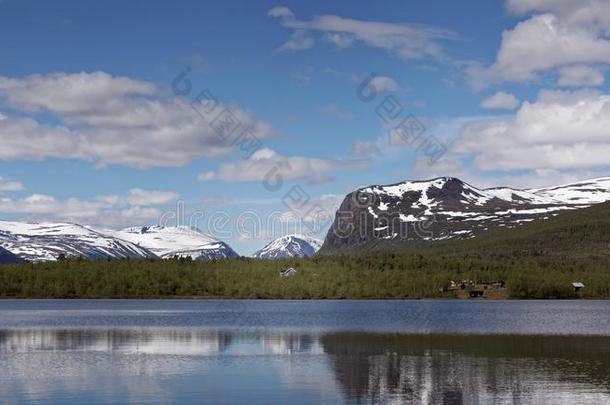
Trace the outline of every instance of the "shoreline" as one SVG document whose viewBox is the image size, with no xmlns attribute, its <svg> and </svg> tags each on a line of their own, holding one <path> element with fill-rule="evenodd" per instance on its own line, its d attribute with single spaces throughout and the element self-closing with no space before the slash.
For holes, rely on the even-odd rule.
<svg viewBox="0 0 610 405">
<path fill-rule="evenodd" d="M 558 297 L 538 298 L 533 297 L 475 298 L 443 297 L 421 297 L 417 298 L 411 297 L 400 298 L 392 297 L 330 297 L 298 298 L 294 297 L 278 298 L 234 297 L 226 296 L 171 296 L 115 297 L 105 296 L 83 297 L 50 297 L 34 296 L 30 297 L 22 296 L 0 296 L 0 301 L 13 300 L 46 300 L 50 301 L 59 300 L 73 301 L 84 300 L 172 300 L 186 301 L 191 300 L 197 301 L 216 300 L 221 301 L 238 300 L 243 301 L 247 300 L 256 301 L 465 301 L 474 302 L 478 301 L 485 302 L 518 301 L 609 301 L 610 297 L 556 298 Z"/>
</svg>

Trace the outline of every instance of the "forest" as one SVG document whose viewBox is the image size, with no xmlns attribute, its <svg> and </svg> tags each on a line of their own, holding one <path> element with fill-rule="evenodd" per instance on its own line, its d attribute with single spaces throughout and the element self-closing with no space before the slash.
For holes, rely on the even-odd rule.
<svg viewBox="0 0 610 405">
<path fill-rule="evenodd" d="M 588 208 L 571 211 L 546 220 L 525 224 L 515 228 L 491 230 L 473 239 L 436 242 L 406 242 L 380 250 L 374 250 L 355 255 L 323 256 L 301 259 L 264 260 L 245 258 L 211 261 L 195 261 L 188 259 L 152 260 L 99 260 L 63 259 L 56 262 L 26 263 L 0 266 L 0 297 L 75 298 L 226 298 L 293 299 L 453 298 L 461 297 L 460 291 L 448 288 L 452 281 L 473 280 L 473 286 L 500 281 L 506 285 L 501 298 L 610 298 L 610 204 L 605 203 Z M 281 278 L 279 272 L 290 267 L 296 268 L 296 275 Z M 586 286 L 579 291 L 574 290 L 572 283 L 578 281 Z"/>
</svg>

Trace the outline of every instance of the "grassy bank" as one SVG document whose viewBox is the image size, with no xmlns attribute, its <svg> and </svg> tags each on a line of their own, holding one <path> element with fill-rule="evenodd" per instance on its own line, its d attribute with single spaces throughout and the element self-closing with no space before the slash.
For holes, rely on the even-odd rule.
<svg viewBox="0 0 610 405">
<path fill-rule="evenodd" d="M 468 279 L 478 282 L 503 280 L 506 284 L 505 296 L 512 298 L 610 298 L 610 203 L 567 213 L 548 220 L 525 225 L 515 229 L 491 231 L 474 239 L 430 244 L 409 244 L 397 245 L 388 250 L 367 252 L 359 255 L 266 261 L 244 258 L 224 261 L 150 260 L 88 261 L 74 259 L 48 263 L 10 265 L 0 266 L 0 297 L 145 298 L 166 297 L 287 298 L 299 299 L 318 298 L 425 298 L 456 297 L 458 293 L 438 291 L 451 281 Z M 294 277 L 280 278 L 278 272 L 290 266 L 299 270 Z M 572 281 L 581 281 L 587 286 L 576 295 L 571 285 Z"/>
</svg>

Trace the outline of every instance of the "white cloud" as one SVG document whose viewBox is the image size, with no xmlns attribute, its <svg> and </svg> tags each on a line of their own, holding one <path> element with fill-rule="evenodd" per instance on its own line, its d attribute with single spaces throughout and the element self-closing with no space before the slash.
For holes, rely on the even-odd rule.
<svg viewBox="0 0 610 405">
<path fill-rule="evenodd" d="M 597 69 L 586 66 L 568 66 L 570 67 L 561 68 L 559 72 L 560 76 L 558 82 L 558 86 L 571 86 L 575 87 L 588 86 L 601 86 L 604 82 L 604 75 Z"/>
<path fill-rule="evenodd" d="M 474 160 L 476 168 L 486 171 L 499 170 L 503 171 L 519 169 L 540 170 L 592 169 L 607 167 L 610 150 L 610 139 L 607 132 L 610 127 L 610 95 L 591 90 L 571 91 L 541 91 L 536 101 L 532 103 L 524 102 L 515 115 L 511 117 L 472 121 L 464 126 L 458 139 L 450 149 L 453 154 Z"/>
<path fill-rule="evenodd" d="M 610 63 L 610 41 L 600 37 L 594 32 L 585 28 L 564 25 L 557 17 L 551 14 L 537 15 L 519 24 L 512 30 L 505 31 L 502 36 L 502 42 L 495 62 L 487 71 L 479 72 L 475 70 L 470 70 L 472 75 L 482 74 L 500 80 L 521 81 L 534 79 L 539 72 L 560 67 L 577 64 L 587 64 Z"/>
<path fill-rule="evenodd" d="M 278 49 L 281 51 L 289 50 L 292 51 L 297 51 L 309 49 L 314 46 L 314 40 L 311 36 L 307 31 L 299 30 L 295 30 L 291 35 L 287 42 L 286 42 Z"/>
<path fill-rule="evenodd" d="M 397 91 L 401 89 L 397 82 L 393 79 L 389 77 L 376 75 L 373 79 L 370 80 L 369 85 L 371 87 L 378 91 Z"/>
<path fill-rule="evenodd" d="M 152 207 L 168 203 L 176 199 L 179 195 L 175 193 L 134 188 L 125 195 L 113 195 L 99 196 L 89 200 L 73 198 L 62 200 L 46 194 L 35 194 L 19 199 L 4 198 L 0 200 L 0 213 L 20 215 L 25 215 L 29 220 L 60 221 L 71 221 L 93 225 L 116 226 L 137 225 L 159 219 L 161 212 L 158 208 Z"/>
<path fill-rule="evenodd" d="M 463 166 L 460 160 L 455 158 L 443 159 L 434 165 L 429 165 L 427 159 L 423 157 L 417 160 L 413 168 L 415 179 L 428 179 L 450 175 L 458 178 L 474 186 L 481 188 L 506 186 L 521 189 L 547 187 L 570 183 L 586 179 L 607 176 L 609 172 L 602 170 L 593 170 L 581 169 L 575 170 L 537 169 L 515 172 L 487 172 Z"/>
<path fill-rule="evenodd" d="M 451 31 L 421 24 L 391 23 L 351 19 L 333 15 L 314 16 L 310 21 L 298 21 L 291 10 L 285 7 L 270 9 L 268 15 L 279 18 L 283 27 L 292 29 L 296 32 L 320 32 L 325 40 L 342 48 L 359 42 L 375 48 L 382 49 L 403 59 L 432 58 L 444 58 L 441 41 L 456 39 L 456 34 Z M 292 37 L 286 44 L 292 43 Z"/>
<path fill-rule="evenodd" d="M 523 81 L 534 80 L 542 73 L 573 66 L 588 67 L 599 65 L 610 64 L 610 41 L 608 37 L 610 30 L 610 2 L 597 0 L 572 1 L 568 0 L 508 0 L 508 9 L 520 15 L 536 13 L 527 19 L 517 24 L 514 28 L 503 32 L 501 44 L 494 63 L 487 67 L 477 64 L 473 64 L 467 68 L 470 83 L 476 88 L 482 88 L 492 82 L 505 81 Z M 585 85 L 593 85 L 600 82 L 599 72 Z M 571 82 L 569 78 L 563 81 Z M 563 77 L 565 72 L 560 72 Z"/>
<path fill-rule="evenodd" d="M 294 13 L 287 7 L 283 6 L 277 6 L 269 10 L 267 15 L 271 17 L 288 18 L 292 18 L 294 17 Z"/>
<path fill-rule="evenodd" d="M 150 83 L 123 77 L 114 77 L 102 72 L 86 73 L 82 72 L 77 74 L 54 73 L 44 75 L 36 74 L 28 76 L 22 79 L 15 79 L 0 77 L 0 92 L 11 105 L 22 108 L 27 111 L 36 111 L 45 110 L 63 117 L 69 117 L 74 116 L 77 121 L 86 118 L 98 117 L 102 114 L 124 113 L 121 109 L 130 96 L 151 96 L 157 92 L 156 87 Z"/>
<path fill-rule="evenodd" d="M 0 192 L 7 192 L 20 191 L 24 189 L 23 185 L 19 182 L 13 181 L 9 178 L 0 176 Z"/>
<path fill-rule="evenodd" d="M 127 202 L 132 205 L 140 205 L 144 206 L 153 205 L 160 205 L 165 204 L 171 202 L 175 200 L 179 197 L 179 193 L 162 191 L 150 190 L 145 190 L 138 188 L 133 189 L 129 190 L 129 194 L 126 199 Z"/>
<path fill-rule="evenodd" d="M 93 161 L 99 164 L 119 164 L 142 168 L 161 166 L 182 166 L 197 158 L 224 155 L 233 149 L 208 123 L 227 107 L 241 124 L 241 128 L 252 128 L 252 135 L 262 138 L 269 135 L 270 129 L 266 123 L 255 118 L 252 114 L 237 107 L 218 104 L 207 122 L 194 110 L 203 111 L 206 106 L 205 101 L 191 103 L 189 99 L 176 97 L 166 93 L 152 84 L 123 77 L 114 77 L 101 72 L 90 73 L 34 75 L 19 79 L 0 78 L 0 96 L 9 105 L 26 113 L 42 111 L 55 115 L 61 123 L 56 125 L 43 124 L 28 116 L 0 116 L 0 159 L 41 159 L 48 157 L 81 159 Z"/>
<path fill-rule="evenodd" d="M 219 180 L 232 182 L 243 181 L 261 181 L 266 180 L 274 181 L 279 175 L 283 180 L 306 179 L 314 182 L 328 171 L 337 166 L 336 162 L 329 160 L 299 156 L 284 156 L 268 148 L 263 148 L 254 153 L 249 159 L 236 162 L 230 162 L 222 163 L 217 170 L 199 174 L 200 181 Z"/>
<path fill-rule="evenodd" d="M 324 40 L 331 43 L 335 45 L 339 48 L 345 48 L 350 46 L 355 42 L 355 37 L 351 35 L 347 34 L 339 33 L 327 33 L 322 36 Z"/>
<path fill-rule="evenodd" d="M 552 13 L 562 18 L 568 24 L 573 25 L 588 26 L 592 29 L 599 30 L 608 30 L 610 27 L 610 3 L 606 0 L 508 0 L 507 5 L 508 9 L 516 14 L 537 13 Z"/>
<path fill-rule="evenodd" d="M 506 109 L 511 110 L 516 108 L 519 104 L 519 100 L 512 94 L 504 92 L 498 92 L 493 95 L 489 97 L 482 101 L 481 106 L 487 109 Z"/>
</svg>

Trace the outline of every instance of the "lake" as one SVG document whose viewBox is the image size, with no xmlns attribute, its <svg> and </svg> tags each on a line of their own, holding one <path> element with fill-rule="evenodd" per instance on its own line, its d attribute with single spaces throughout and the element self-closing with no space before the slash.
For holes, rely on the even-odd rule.
<svg viewBox="0 0 610 405">
<path fill-rule="evenodd" d="M 231 404 L 339 403 L 520 404 L 610 404 L 610 301 L 506 301 L 448 300 L 303 301 L 229 300 L 0 300 L 0 404 L 113 404 L 117 403 L 150 404 L 182 403 Z"/>
</svg>

